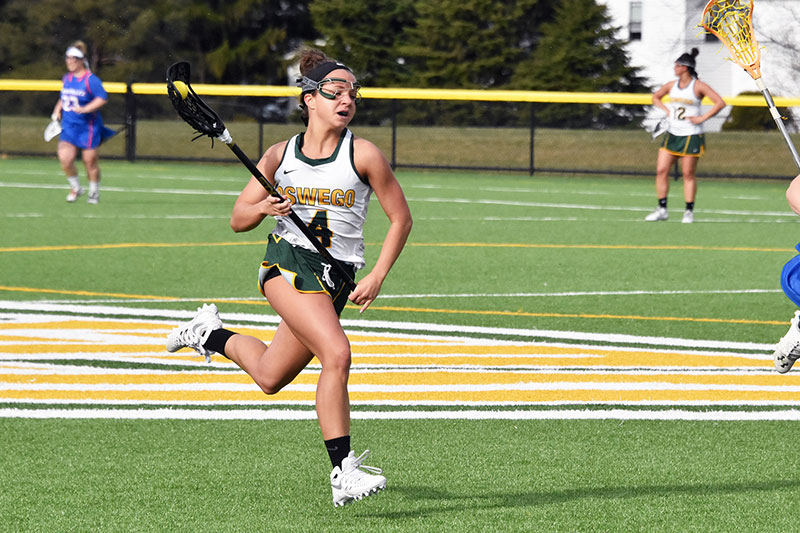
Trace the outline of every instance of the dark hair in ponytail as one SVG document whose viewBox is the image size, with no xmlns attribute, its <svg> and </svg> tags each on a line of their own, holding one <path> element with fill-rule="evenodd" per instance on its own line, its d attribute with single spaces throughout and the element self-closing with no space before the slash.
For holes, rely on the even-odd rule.
<svg viewBox="0 0 800 533">
<path fill-rule="evenodd" d="M 695 78 L 699 78 L 695 69 L 696 65 L 696 61 L 695 59 L 699 53 L 699 49 L 693 47 L 689 53 L 685 53 L 678 57 L 676 63 L 687 67 L 691 76 Z"/>
</svg>

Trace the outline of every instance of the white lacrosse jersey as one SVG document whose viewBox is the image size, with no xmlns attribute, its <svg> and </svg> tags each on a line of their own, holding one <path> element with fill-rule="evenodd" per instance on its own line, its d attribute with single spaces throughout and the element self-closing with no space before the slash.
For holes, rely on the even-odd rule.
<svg viewBox="0 0 800 533">
<path fill-rule="evenodd" d="M 666 104 L 670 111 L 668 132 L 673 135 L 680 136 L 698 135 L 704 133 L 701 125 L 694 124 L 687 119 L 688 117 L 701 115 L 701 103 L 702 99 L 697 97 L 695 93 L 695 88 L 696 78 L 692 78 L 692 81 L 684 88 L 679 88 L 679 79 L 676 79 L 669 93 L 670 101 Z"/>
<path fill-rule="evenodd" d="M 330 157 L 322 159 L 312 159 L 302 154 L 303 133 L 296 135 L 288 141 L 280 164 L 275 172 L 274 179 L 278 192 L 291 201 L 293 210 L 319 239 L 335 259 L 353 264 L 358 270 L 364 266 L 364 251 L 363 230 L 372 189 L 366 180 L 356 172 L 353 159 L 353 133 L 345 129 L 334 152 Z M 274 234 L 285 239 L 291 244 L 311 250 L 316 249 L 288 217 L 278 216 Z"/>
</svg>

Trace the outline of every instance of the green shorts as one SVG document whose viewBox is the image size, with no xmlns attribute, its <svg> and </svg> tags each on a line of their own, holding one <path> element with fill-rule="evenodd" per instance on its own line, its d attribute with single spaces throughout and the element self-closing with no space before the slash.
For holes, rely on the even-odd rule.
<svg viewBox="0 0 800 533">
<path fill-rule="evenodd" d="M 679 136 L 673 135 L 668 132 L 664 135 L 662 142 L 661 149 L 678 156 L 701 157 L 705 151 L 705 141 L 704 134 L 685 136 Z"/>
<path fill-rule="evenodd" d="M 267 280 L 280 275 L 300 293 L 327 293 L 332 299 L 337 315 L 340 315 L 346 304 L 350 293 L 345 278 L 319 254 L 301 247 L 292 245 L 287 241 L 271 233 L 268 237 L 268 242 L 265 257 L 259 270 L 258 285 L 260 292 L 264 294 L 263 286 Z M 344 262 L 340 262 L 354 280 L 356 269 L 354 265 Z"/>
</svg>

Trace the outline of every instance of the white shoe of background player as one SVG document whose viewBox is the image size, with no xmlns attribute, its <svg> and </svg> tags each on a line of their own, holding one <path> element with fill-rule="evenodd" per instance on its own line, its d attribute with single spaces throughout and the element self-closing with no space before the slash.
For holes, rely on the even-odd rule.
<svg viewBox="0 0 800 533">
<path fill-rule="evenodd" d="M 342 462 L 341 467 L 333 467 L 330 477 L 334 507 L 342 506 L 354 500 L 358 501 L 369 495 L 385 489 L 386 483 L 386 478 L 379 474 L 383 471 L 379 468 L 363 465 L 363 460 L 370 454 L 369 450 L 365 450 L 359 457 L 355 457 L 352 450 Z"/>
<path fill-rule="evenodd" d="M 800 310 L 794 312 L 795 314 L 791 321 L 790 327 L 788 331 L 780 340 L 777 344 L 773 356 L 774 364 L 777 371 L 781 373 L 785 373 L 789 371 L 800 356 L 800 328 L 797 326 L 800 321 Z"/>
<path fill-rule="evenodd" d="M 221 320 L 218 314 L 218 310 L 215 304 L 205 304 L 199 308 L 195 317 L 189 322 L 184 325 L 174 329 L 167 337 L 166 348 L 168 352 L 174 352 L 184 347 L 188 347 L 192 348 L 205 357 L 207 363 L 211 362 L 210 355 L 215 352 L 206 349 L 203 345 L 207 340 L 211 332 L 215 330 L 223 327 Z"/>
<path fill-rule="evenodd" d="M 79 197 L 84 193 L 84 189 L 81 187 L 76 188 L 78 189 L 72 188 L 66 197 L 66 201 L 72 203 L 76 201 L 78 197 Z"/>
<path fill-rule="evenodd" d="M 682 223 L 693 223 L 694 220 L 693 211 L 688 209 L 686 211 L 685 209 L 682 219 Z"/>
<path fill-rule="evenodd" d="M 659 206 L 656 210 L 646 216 L 645 219 L 647 221 L 663 221 L 668 219 L 668 212 L 666 208 Z"/>
</svg>

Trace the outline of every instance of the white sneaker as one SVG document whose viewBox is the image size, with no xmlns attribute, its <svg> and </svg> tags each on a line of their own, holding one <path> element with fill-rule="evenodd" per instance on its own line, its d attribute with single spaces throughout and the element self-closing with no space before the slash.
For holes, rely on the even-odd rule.
<svg viewBox="0 0 800 533">
<path fill-rule="evenodd" d="M 84 193 L 84 189 L 81 187 L 76 188 L 78 189 L 72 188 L 66 197 L 66 201 L 72 203 L 76 201 L 78 197 L 82 195 Z"/>
<path fill-rule="evenodd" d="M 386 478 L 379 474 L 383 471 L 379 468 L 362 465 L 363 460 L 370 454 L 369 450 L 365 450 L 359 457 L 355 457 L 352 450 L 342 462 L 341 468 L 335 466 L 330 476 L 334 506 L 342 506 L 354 500 L 358 500 L 384 489 L 386 485 Z"/>
<path fill-rule="evenodd" d="M 663 221 L 668 219 L 668 212 L 666 208 L 662 207 L 658 207 L 657 209 L 645 217 L 645 221 Z"/>
<path fill-rule="evenodd" d="M 659 207 L 654 211 L 645 217 L 643 218 L 649 222 L 654 222 L 657 220 L 666 220 L 670 217 L 666 207 Z"/>
<path fill-rule="evenodd" d="M 198 311 L 195 317 L 188 323 L 175 329 L 167 336 L 166 349 L 170 352 L 174 352 L 184 347 L 188 347 L 192 348 L 205 357 L 207 363 L 211 362 L 210 355 L 215 352 L 206 349 L 203 345 L 207 340 L 211 332 L 215 330 L 223 327 L 221 320 L 218 314 L 218 310 L 215 304 L 204 304 Z"/>
<path fill-rule="evenodd" d="M 693 223 L 694 219 L 693 212 L 693 210 L 690 210 L 686 209 L 683 215 L 682 222 L 683 223 Z"/>
<path fill-rule="evenodd" d="M 99 191 L 95 191 L 97 192 L 89 193 L 87 200 L 88 204 L 93 204 L 95 205 L 99 203 Z"/>
<path fill-rule="evenodd" d="M 800 310 L 794 312 L 795 313 L 788 331 L 780 340 L 777 344 L 773 356 L 774 363 L 776 370 L 780 373 L 785 373 L 789 371 L 800 356 L 800 329 L 797 324 L 800 320 Z"/>
</svg>

